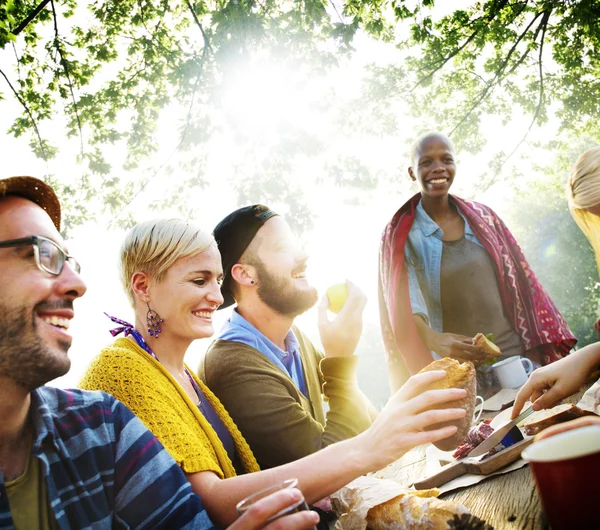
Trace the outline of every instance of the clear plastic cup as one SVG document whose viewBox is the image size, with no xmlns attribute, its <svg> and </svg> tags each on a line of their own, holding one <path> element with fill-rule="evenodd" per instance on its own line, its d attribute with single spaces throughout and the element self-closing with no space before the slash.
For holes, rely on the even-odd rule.
<svg viewBox="0 0 600 530">
<path fill-rule="evenodd" d="M 261 490 L 252 494 L 241 501 L 235 506 L 240 516 L 244 514 L 252 505 L 270 495 L 283 489 L 296 488 L 299 480 L 295 479 L 289 479 Z M 291 504 L 268 519 L 266 523 L 268 524 L 276 519 L 286 515 L 304 511 L 309 509 L 303 497 L 301 500 Z"/>
</svg>

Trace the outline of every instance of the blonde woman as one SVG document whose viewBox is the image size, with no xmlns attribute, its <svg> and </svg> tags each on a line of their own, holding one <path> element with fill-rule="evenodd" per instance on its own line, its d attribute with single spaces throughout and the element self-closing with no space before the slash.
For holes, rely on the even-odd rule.
<svg viewBox="0 0 600 530">
<path fill-rule="evenodd" d="M 553 364 L 534 371 L 528 381 L 522 388 L 515 401 L 512 413 L 513 418 L 518 415 L 526 401 L 531 398 L 535 410 L 551 407 L 562 399 L 578 391 L 581 386 L 600 365 L 600 343 L 593 343 Z M 571 214 L 590 242 L 594 250 L 599 270 L 600 270 L 600 146 L 596 146 L 580 155 L 570 174 L 567 187 L 567 196 Z M 593 423 L 600 423 L 600 417 L 587 417 L 564 424 L 550 430 L 547 434 L 555 434 L 563 430 Z"/>
<path fill-rule="evenodd" d="M 360 475 L 379 469 L 395 460 L 412 447 L 451 436 L 456 430 L 456 426 L 434 427 L 438 423 L 463 417 L 466 410 L 459 408 L 436 409 L 465 396 L 464 390 L 454 389 L 422 392 L 428 385 L 446 375 L 442 370 L 414 376 L 395 394 L 370 428 L 354 438 L 337 443 L 295 462 L 260 472 L 250 448 L 219 401 L 185 364 L 184 360 L 187 349 L 193 341 L 213 334 L 212 314 L 223 302 L 220 289 L 223 273 L 220 254 L 212 237 L 193 225 L 179 220 L 160 220 L 139 224 L 129 232 L 121 249 L 122 282 L 135 312 L 134 325 L 112 317 L 120 326 L 112 331 L 113 335 L 124 332 L 126 338 L 119 338 L 92 362 L 81 383 L 81 388 L 107 391 L 127 405 L 159 439 L 184 471 L 211 518 L 218 526 L 226 527 L 236 519 L 235 504 L 251 493 L 294 476 L 308 503 L 313 503 L 327 496 Z"/>
</svg>

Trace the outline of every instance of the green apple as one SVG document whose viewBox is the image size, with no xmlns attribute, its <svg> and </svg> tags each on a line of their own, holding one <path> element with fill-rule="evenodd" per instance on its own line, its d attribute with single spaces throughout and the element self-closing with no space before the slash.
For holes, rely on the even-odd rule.
<svg viewBox="0 0 600 530">
<path fill-rule="evenodd" d="M 327 289 L 326 294 L 329 300 L 329 304 L 328 308 L 331 312 L 335 313 L 339 313 L 346 301 L 348 297 L 348 289 L 346 283 L 339 283 L 335 284 Z"/>
</svg>

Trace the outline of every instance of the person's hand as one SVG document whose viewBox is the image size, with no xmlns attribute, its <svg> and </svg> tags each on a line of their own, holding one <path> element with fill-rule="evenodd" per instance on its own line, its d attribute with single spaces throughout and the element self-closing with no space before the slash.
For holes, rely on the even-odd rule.
<svg viewBox="0 0 600 530">
<path fill-rule="evenodd" d="M 316 526 L 319 521 L 319 515 L 315 512 L 310 510 L 306 511 L 302 511 L 280 517 L 268 524 L 266 524 L 269 518 L 289 506 L 297 503 L 303 499 L 302 493 L 297 488 L 290 488 L 276 492 L 255 503 L 229 527 L 229 530 L 308 530 Z"/>
<path fill-rule="evenodd" d="M 458 334 L 448 333 L 435 333 L 432 339 L 431 349 L 442 357 L 449 357 L 461 360 L 479 361 L 486 359 L 486 352 L 477 346 L 473 345 L 472 338 Z"/>
<path fill-rule="evenodd" d="M 600 417 L 596 416 L 585 416 L 567 422 L 555 425 L 543 430 L 534 438 L 534 442 L 553 436 L 560 433 L 579 428 L 591 425 L 600 425 Z"/>
<path fill-rule="evenodd" d="M 339 313 L 333 320 L 329 320 L 327 313 L 329 302 L 328 297 L 324 295 L 319 306 L 319 331 L 326 358 L 353 356 L 362 332 L 362 315 L 367 301 L 366 297 L 358 287 L 347 279 L 348 297 Z"/>
<path fill-rule="evenodd" d="M 516 418 L 521 411 L 526 401 L 531 399 L 535 411 L 551 407 L 559 401 L 577 392 L 590 375 L 598 361 L 600 350 L 600 344 L 596 343 L 581 349 L 558 361 L 533 371 L 528 380 L 518 392 L 511 414 L 512 419 Z"/>
<path fill-rule="evenodd" d="M 398 459 L 407 451 L 419 445 L 436 441 L 451 436 L 457 431 L 457 426 L 451 425 L 436 429 L 435 424 L 460 419 L 466 415 L 465 408 L 444 408 L 448 403 L 465 397 L 466 393 L 465 389 L 424 390 L 432 383 L 446 377 L 446 371 L 436 370 L 422 373 L 412 376 L 390 399 L 369 429 L 355 437 L 364 443 L 365 455 L 373 469 L 379 469 Z"/>
</svg>

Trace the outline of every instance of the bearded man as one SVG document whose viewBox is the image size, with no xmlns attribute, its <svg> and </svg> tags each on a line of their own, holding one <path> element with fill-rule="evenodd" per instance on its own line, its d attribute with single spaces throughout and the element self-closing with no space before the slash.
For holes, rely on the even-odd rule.
<svg viewBox="0 0 600 530">
<path fill-rule="evenodd" d="M 67 373 L 71 364 L 68 354 L 72 339 L 68 329 L 74 314 L 74 302 L 86 292 L 77 260 L 69 255 L 60 233 L 61 207 L 53 188 L 33 177 L 10 177 L 0 181 L 0 529 L 100 529 L 120 528 L 183 529 L 214 528 L 200 502 L 180 468 L 147 428 L 122 404 L 107 394 L 77 390 L 63 390 L 45 385 L 51 380 Z"/>
<path fill-rule="evenodd" d="M 223 260 L 224 279 L 221 289 L 224 300 L 222 308 L 238 303 L 232 314 L 220 332 L 218 339 L 211 345 L 200 366 L 200 375 L 223 404 L 250 445 L 262 469 L 278 466 L 303 457 L 331 444 L 356 435 L 368 428 L 377 413 L 357 385 L 356 370 L 358 359 L 354 354 L 362 329 L 362 315 L 367 299 L 356 286 L 347 281 L 349 297 L 336 319 L 330 321 L 327 315 L 327 297 L 323 298 L 319 307 L 319 330 L 324 351 L 324 356 L 294 324 L 294 319 L 315 305 L 318 299 L 317 291 L 308 281 L 305 274 L 308 255 L 300 248 L 287 222 L 266 206 L 254 205 L 235 210 L 218 224 L 213 232 Z M 324 413 L 323 398 L 328 401 L 329 410 Z"/>
</svg>

